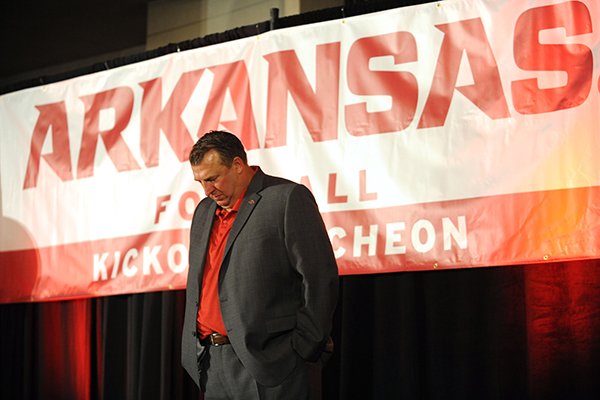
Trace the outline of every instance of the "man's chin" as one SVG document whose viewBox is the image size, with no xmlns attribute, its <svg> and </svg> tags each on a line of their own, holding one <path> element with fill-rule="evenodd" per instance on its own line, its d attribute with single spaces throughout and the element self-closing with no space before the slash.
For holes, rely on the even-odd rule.
<svg viewBox="0 0 600 400">
<path fill-rule="evenodd" d="M 228 203 L 227 199 L 223 199 L 217 200 L 218 199 L 213 199 L 217 204 L 219 206 L 223 208 L 229 208 L 229 201 Z"/>
</svg>

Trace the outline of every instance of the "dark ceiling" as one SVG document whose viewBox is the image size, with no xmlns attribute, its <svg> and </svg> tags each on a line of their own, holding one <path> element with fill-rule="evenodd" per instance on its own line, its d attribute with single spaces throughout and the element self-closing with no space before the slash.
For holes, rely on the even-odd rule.
<svg viewBox="0 0 600 400">
<path fill-rule="evenodd" d="M 147 3 L 151 0 L 37 0 L 31 1 L 23 0 L 19 2 L 8 2 L 2 5 L 0 16 L 0 82 L 5 82 L 15 76 L 20 76 L 40 69 L 63 64 L 145 45 L 146 37 Z"/>
<path fill-rule="evenodd" d="M 47 76 L 58 75 L 120 57 L 125 57 L 145 50 L 147 31 L 147 4 L 155 0 L 20 0 L 18 1 L 6 1 L 0 8 L 0 94 L 35 84 L 38 79 L 46 81 Z M 384 9 L 428 2 L 433 0 L 345 0 L 342 9 L 332 8 L 317 12 L 288 17 L 287 26 L 316 22 L 327 19 L 340 18 L 340 14 L 350 16 Z M 324 4 L 315 0 L 314 4 Z"/>
</svg>

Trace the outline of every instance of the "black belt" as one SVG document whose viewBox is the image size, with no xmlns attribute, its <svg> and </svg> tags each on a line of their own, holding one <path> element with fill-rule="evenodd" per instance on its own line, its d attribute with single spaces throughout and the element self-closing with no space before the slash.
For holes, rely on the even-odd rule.
<svg viewBox="0 0 600 400">
<path fill-rule="evenodd" d="M 206 338 L 200 339 L 200 344 L 204 346 L 208 346 L 210 345 L 214 346 L 218 346 L 230 344 L 230 341 L 228 337 L 220 334 L 218 333 L 213 333 Z"/>
</svg>

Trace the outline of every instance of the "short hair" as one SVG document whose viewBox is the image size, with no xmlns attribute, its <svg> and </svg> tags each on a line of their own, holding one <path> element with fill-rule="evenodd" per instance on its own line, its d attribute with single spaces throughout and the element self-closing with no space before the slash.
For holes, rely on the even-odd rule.
<svg viewBox="0 0 600 400">
<path fill-rule="evenodd" d="M 192 166 L 199 165 L 207 153 L 211 150 L 215 150 L 219 154 L 222 164 L 230 168 L 235 157 L 240 157 L 244 163 L 247 163 L 247 158 L 245 150 L 242 143 L 236 135 L 226 131 L 213 130 L 203 135 L 193 146 L 189 156 L 189 161 Z"/>
</svg>

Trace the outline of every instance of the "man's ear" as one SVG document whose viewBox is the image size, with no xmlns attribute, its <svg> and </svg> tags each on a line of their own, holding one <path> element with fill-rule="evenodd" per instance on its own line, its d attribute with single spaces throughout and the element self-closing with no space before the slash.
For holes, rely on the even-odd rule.
<svg viewBox="0 0 600 400">
<path fill-rule="evenodd" d="M 240 173 L 243 170 L 244 164 L 243 160 L 238 156 L 237 156 L 233 158 L 232 163 L 232 168 L 234 168 L 236 172 Z"/>
</svg>

